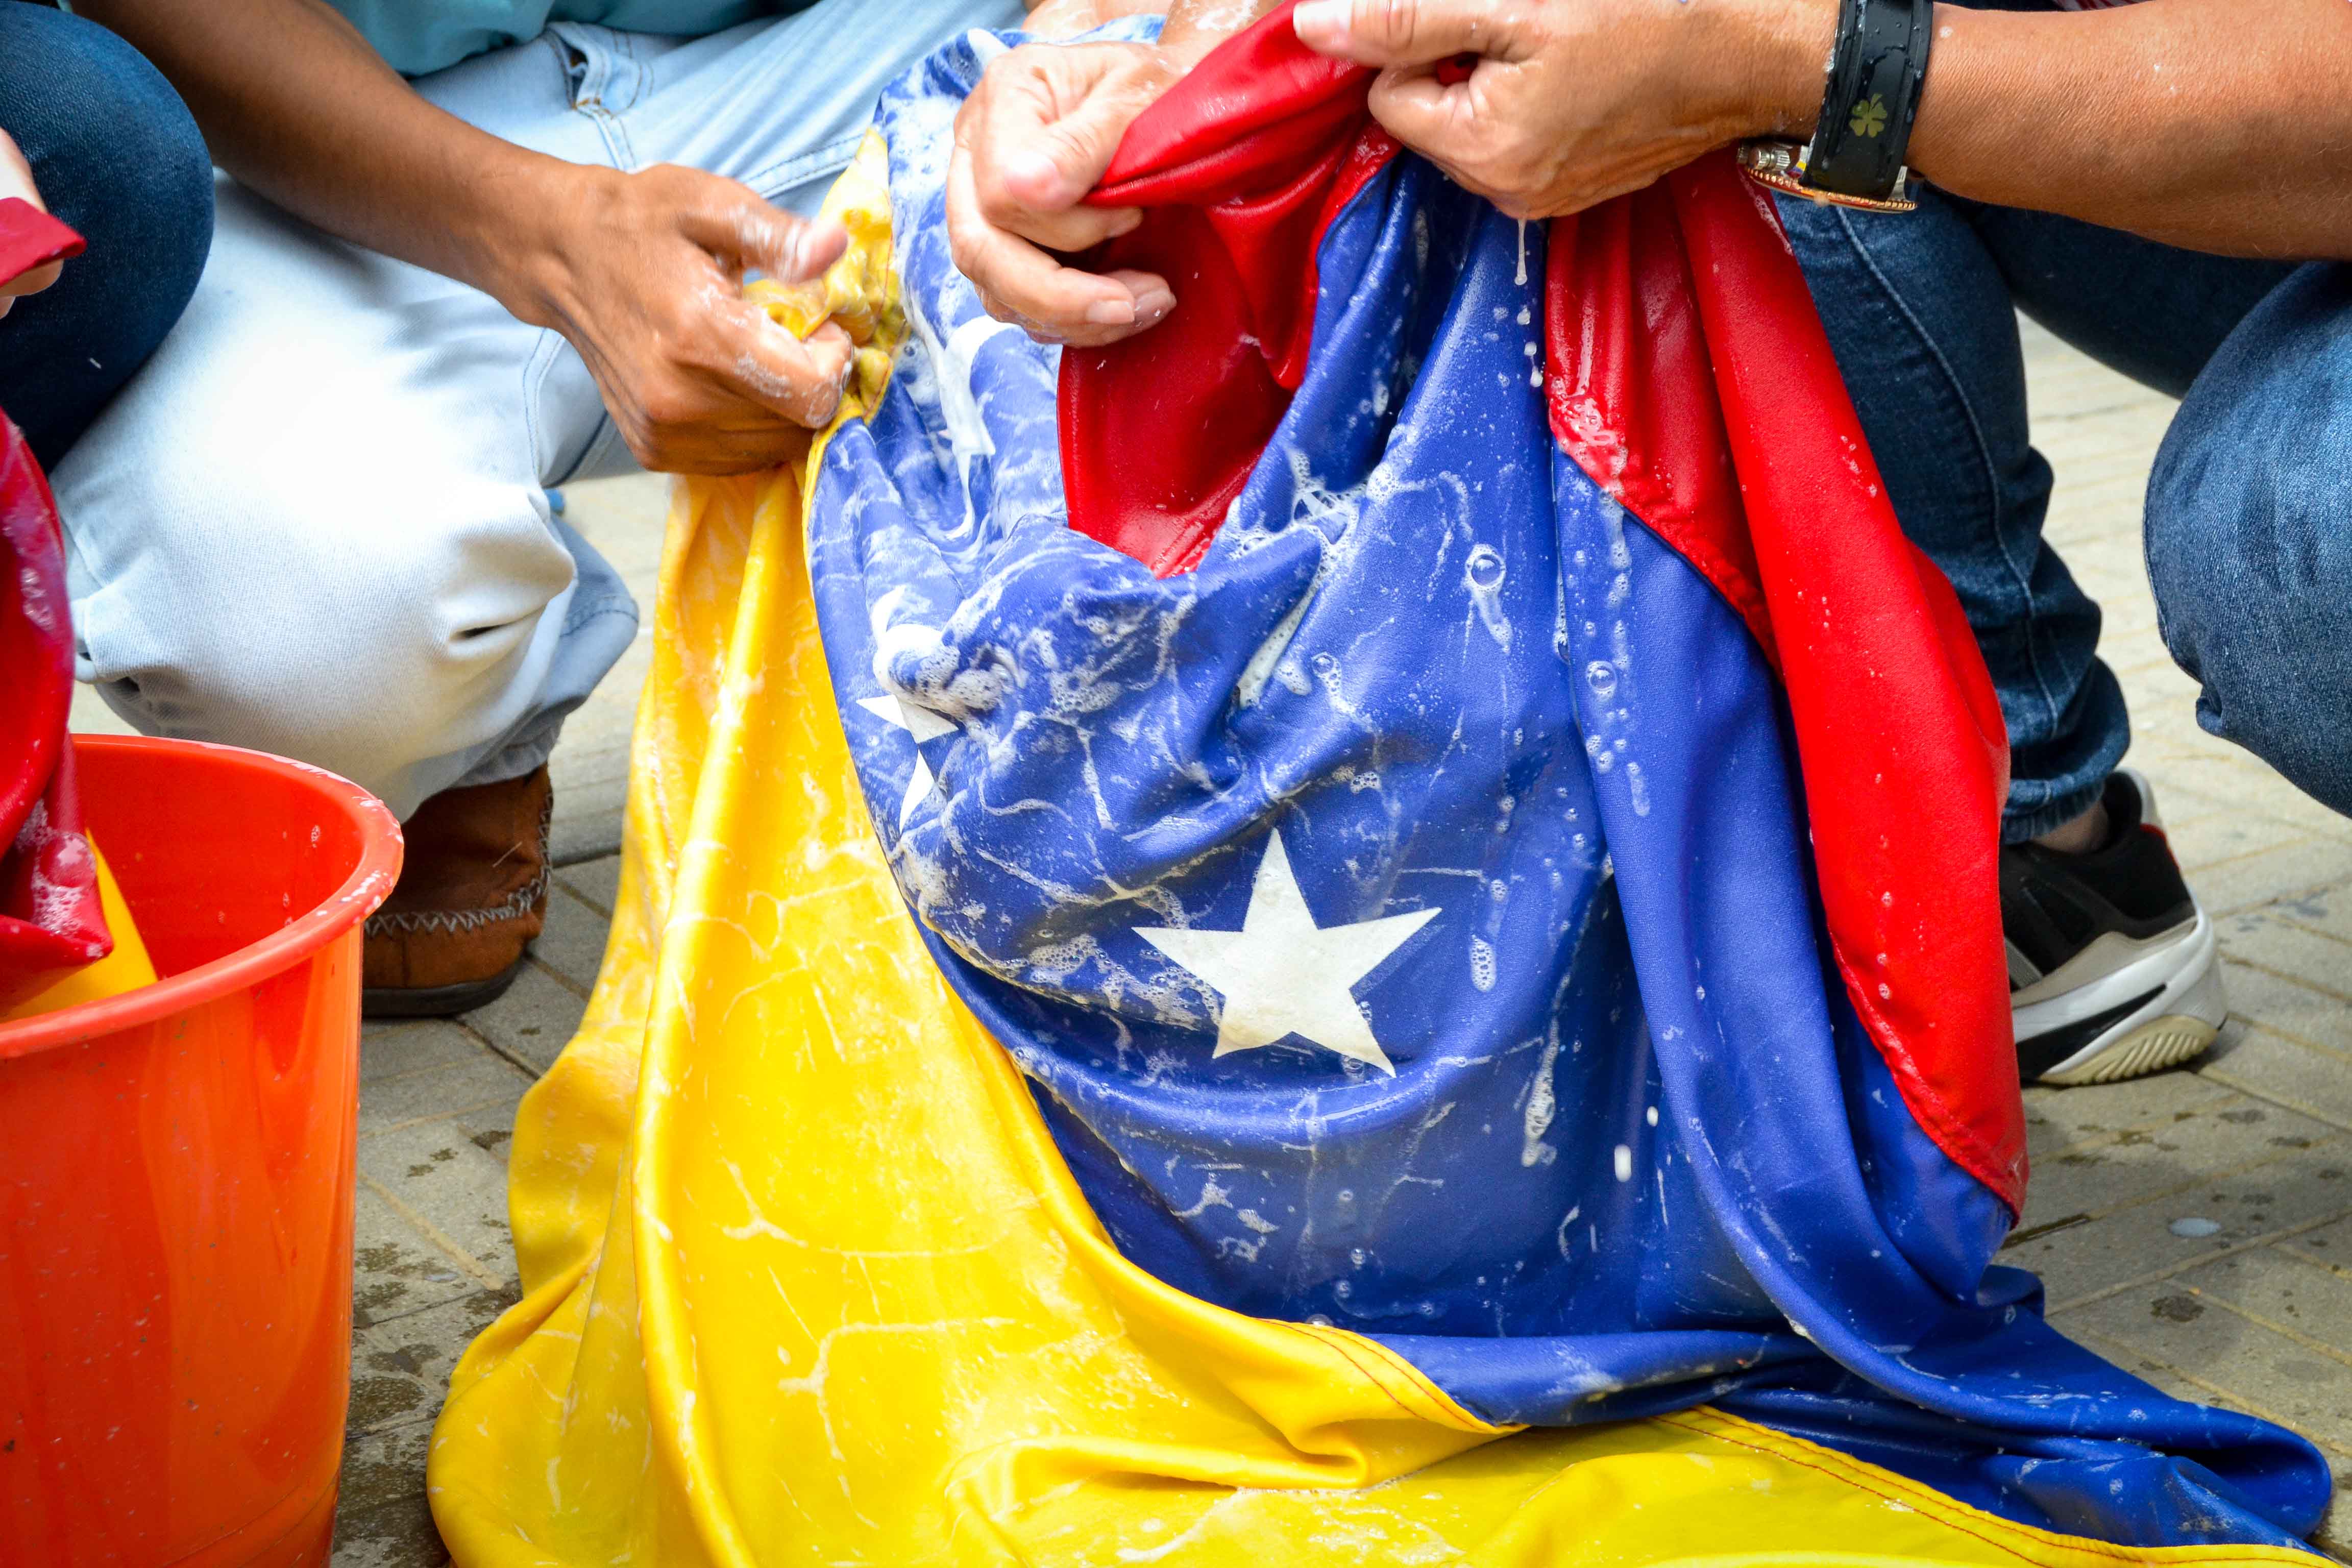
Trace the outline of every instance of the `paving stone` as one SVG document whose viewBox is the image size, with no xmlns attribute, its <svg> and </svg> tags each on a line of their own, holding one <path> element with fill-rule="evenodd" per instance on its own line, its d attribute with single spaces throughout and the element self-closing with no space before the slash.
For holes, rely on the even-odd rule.
<svg viewBox="0 0 2352 1568">
<path fill-rule="evenodd" d="M 2247 950 L 2250 962 L 2236 962 L 2225 952 L 2224 975 L 2231 1014 L 2320 1051 L 2338 1056 L 2352 1068 L 2352 1011 L 2342 1000 L 2314 989 L 2273 967 L 2283 955 L 2265 942 Z"/>
<path fill-rule="evenodd" d="M 376 1080 L 446 1066 L 481 1054 L 481 1044 L 446 1019 L 371 1023 L 362 1026 L 361 1045 L 361 1079 L 363 1098 L 366 1088 Z"/>
<path fill-rule="evenodd" d="M 2246 1251 L 2184 1277 L 2184 1287 L 2200 1299 L 2213 1300 L 2291 1339 L 2312 1342 L 2313 1352 L 2352 1371 L 2352 1272 L 2325 1261 L 2305 1261 L 2306 1249 L 2285 1243 Z M 2323 1370 L 2323 1378 L 2338 1375 Z"/>
<path fill-rule="evenodd" d="M 2025 1232 L 2079 1215 L 2102 1215 L 2177 1188 L 2191 1187 L 2210 1173 L 2263 1163 L 2286 1151 L 2334 1146 L 2352 1165 L 2352 1141 L 2338 1130 L 2279 1107 L 2229 1094 L 2147 1129 L 2135 1128 L 2084 1141 L 2034 1163 L 2029 1184 L 2027 1211 L 2021 1229 Z M 2208 1091 L 2221 1086 L 2202 1084 Z"/>
<path fill-rule="evenodd" d="M 474 1283 L 493 1289 L 511 1282 L 516 1277 L 506 1205 L 506 1163 L 502 1147 L 494 1152 L 475 1143 L 456 1122 L 445 1120 L 396 1129 L 361 1142 L 357 1157 L 363 1184 L 372 1180 L 383 1189 L 378 1194 L 406 1223 L 425 1235 L 427 1226 L 470 1262 Z"/>
<path fill-rule="evenodd" d="M 617 854 L 621 845 L 624 813 L 617 800 L 609 808 L 601 805 L 580 819 L 567 816 L 560 811 L 551 829 L 551 860 L 559 868 Z"/>
<path fill-rule="evenodd" d="M 425 1499 L 425 1472 L 431 1431 L 431 1421 L 420 1417 L 389 1429 L 346 1438 L 332 1568 L 440 1568 L 449 1558 L 432 1522 Z"/>
<path fill-rule="evenodd" d="M 533 957 L 583 992 L 593 986 L 601 965 L 609 918 L 585 902 L 559 882 L 550 891 L 545 927 L 533 947 Z"/>
<path fill-rule="evenodd" d="M 2203 812 L 2185 821 L 2168 820 L 2164 826 L 2174 853 L 2193 889 L 2210 906 L 2215 896 L 2208 889 L 2208 868 L 2232 862 L 2301 840 L 2306 836 L 2290 825 L 2243 812 Z M 2164 803 L 2159 786 L 2159 805 Z"/>
<path fill-rule="evenodd" d="M 2296 829 L 2294 836 L 2269 848 L 2199 868 L 2190 879 L 2193 889 L 2204 909 L 2217 916 L 2243 911 L 2273 901 L 2341 886 L 2352 878 L 2352 845 L 2301 831 L 2298 825 L 2286 825 Z"/>
<path fill-rule="evenodd" d="M 2283 903 L 2270 911 L 2275 919 L 2336 942 L 2335 963 L 2329 968 L 2328 988 L 2339 992 L 2352 992 L 2352 883 L 2321 889 Z"/>
<path fill-rule="evenodd" d="M 2343 1456 L 2352 1456 L 2352 1407 L 2341 1397 L 2347 1368 L 2343 1363 L 2232 1310 L 2210 1293 L 2236 1283 L 2239 1276 L 2267 1267 L 2300 1270 L 2315 1278 L 2325 1277 L 2291 1259 L 2249 1254 L 2116 1294 L 2081 1308 L 2053 1311 L 2052 1321 L 2063 1331 L 2081 1327 L 2168 1366 L 2191 1371 L 2198 1381 L 2227 1390 Z"/>
<path fill-rule="evenodd" d="M 354 1237 L 354 1330 L 446 1303 L 482 1289 L 481 1283 L 463 1271 L 455 1260 L 402 1219 L 377 1194 L 362 1186 L 357 1194 Z"/>
<path fill-rule="evenodd" d="M 2126 1133 L 2152 1131 L 2236 1099 L 2231 1090 L 2184 1073 L 2167 1073 L 2110 1085 L 2085 1086 L 2074 1089 L 2030 1088 L 2024 1091 L 2031 1156 L 2037 1163 L 2073 1145 L 2105 1143 Z"/>
<path fill-rule="evenodd" d="M 468 1055 L 435 1066 L 362 1083 L 358 1126 L 362 1140 L 404 1124 L 445 1116 L 459 1110 L 515 1100 L 531 1080 L 528 1073 L 476 1042 L 467 1038 Z"/>
<path fill-rule="evenodd" d="M 2293 1253 L 2315 1266 L 2329 1268 L 2352 1279 L 2352 1219 L 2305 1233 L 2278 1244 L 2282 1250 Z"/>
<path fill-rule="evenodd" d="M 498 1104 L 480 1107 L 451 1116 L 450 1121 L 476 1147 L 501 1160 L 509 1158 L 514 1130 L 519 1114 L 520 1097 Z"/>
<path fill-rule="evenodd" d="M 564 763 L 560 786 L 579 789 L 609 789 L 625 784 L 629 772 L 631 747 L 628 731 L 608 738 L 600 738 L 594 744 L 584 742 L 563 752 Z M 625 679 L 627 673 L 617 665 L 608 679 Z"/>
<path fill-rule="evenodd" d="M 2339 890 L 2324 889 L 2281 904 L 2232 915 L 2219 921 L 2219 934 L 2225 956 L 2282 975 L 2330 998 L 2347 1020 L 2352 1020 L 2352 946 L 2302 922 L 2315 916 L 2324 918 L 2331 892 L 2341 898 Z"/>
<path fill-rule="evenodd" d="M 2146 1277 L 2189 1269 L 2221 1254 L 2301 1226 L 2315 1226 L 2352 1214 L 2352 1142 L 2337 1138 L 2307 1149 L 2276 1149 L 2277 1157 L 2248 1170 L 2202 1176 L 2171 1155 L 2147 1163 L 2147 1189 L 2112 1209 L 2035 1233 L 2023 1231 L 2000 1255 L 2000 1260 L 2042 1276 L 2053 1306 L 2064 1306 Z M 2219 1228 L 2209 1236 L 2177 1236 L 2170 1227 L 2176 1219 L 2209 1219 Z M 2338 1393 L 2352 1387 L 2348 1377 Z"/>
<path fill-rule="evenodd" d="M 585 902 L 600 915 L 609 920 L 618 902 L 621 859 L 615 855 L 568 867 L 557 874 L 556 879 Z"/>
<path fill-rule="evenodd" d="M 431 1420 L 446 1399 L 451 1369 L 474 1337 L 520 1298 L 519 1290 L 478 1289 L 453 1301 L 372 1325 L 355 1333 L 349 1429 L 362 1435 Z"/>
<path fill-rule="evenodd" d="M 509 992 L 491 1005 L 465 1016 L 468 1026 L 536 1072 L 543 1073 L 576 1030 L 584 1011 L 583 997 L 539 967 L 527 965 Z"/>
<path fill-rule="evenodd" d="M 332 1568 L 444 1568 L 451 1560 L 432 1523 L 420 1474 L 414 1495 L 370 1510 L 338 1509 Z"/>
<path fill-rule="evenodd" d="M 2315 1048 L 2265 1027 L 2251 1027 L 2242 1019 L 2233 1018 L 2213 1048 L 2197 1066 L 2197 1077 L 2285 1106 L 2336 1127 L 2352 1129 L 2352 1059 L 2334 1052 Z M 2245 994 L 2238 988 L 2232 997 Z"/>
</svg>

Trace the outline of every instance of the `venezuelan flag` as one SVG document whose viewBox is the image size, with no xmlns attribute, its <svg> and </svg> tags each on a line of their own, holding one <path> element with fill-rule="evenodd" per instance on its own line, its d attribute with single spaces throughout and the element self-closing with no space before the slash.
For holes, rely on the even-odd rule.
<svg viewBox="0 0 2352 1568">
<path fill-rule="evenodd" d="M 1991 1264 L 2027 1176 L 1993 878 L 2000 720 L 1947 585 L 1898 533 L 1770 209 L 1720 160 L 1571 221 L 1518 225 L 1391 145 L 1364 116 L 1364 77 L 1298 51 L 1280 15 L 1226 46 L 1133 128 L 1100 198 L 1150 209 L 1111 259 L 1165 272 L 1183 303 L 1166 324 L 1117 349 L 1058 356 L 986 316 L 947 258 L 941 188 L 952 111 L 1003 39 L 960 39 L 897 86 L 832 205 L 857 241 L 822 290 L 772 300 L 797 331 L 832 315 L 865 346 L 845 415 L 794 470 L 683 486 L 666 546 L 615 931 L 588 1019 L 518 1123 L 510 1202 L 526 1294 L 460 1363 L 430 1461 L 435 1516 L 464 1566 L 887 1564 L 2091 1564 L 2305 1563 L 2329 1479 L 2311 1447 L 2263 1421 L 2174 1401 L 2047 1329 L 2032 1278 Z"/>
</svg>

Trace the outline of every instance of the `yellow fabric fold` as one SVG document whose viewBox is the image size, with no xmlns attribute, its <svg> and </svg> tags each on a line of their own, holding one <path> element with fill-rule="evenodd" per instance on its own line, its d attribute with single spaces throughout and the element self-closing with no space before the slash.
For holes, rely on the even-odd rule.
<svg viewBox="0 0 2352 1568">
<path fill-rule="evenodd" d="M 1313 1563 L 2042 1563 L 2224 1561 L 2211 1551 L 2122 1552 L 2010 1526 L 1864 1465 L 1709 1411 L 1603 1428 L 1513 1434 L 1471 1416 L 1393 1352 L 1345 1331 L 1244 1318 L 1186 1296 L 1132 1266 L 1115 1248 L 1059 1157 L 1022 1078 L 945 984 L 888 873 L 842 738 L 802 552 L 803 502 L 830 437 L 819 437 L 804 463 L 763 476 L 681 485 L 658 580 L 654 666 L 639 711 L 619 903 L 603 972 L 579 1036 L 525 1100 L 515 1136 L 510 1207 L 526 1295 L 463 1358 L 435 1437 L 428 1478 L 436 1520 L 463 1568 L 636 1563 L 672 1568 L 772 1568 L 790 1563 L 1247 1566 Z M 819 290 L 768 292 L 771 312 L 803 333 L 830 314 L 864 345 L 844 420 L 875 406 L 902 330 L 890 299 L 885 159 L 871 141 L 830 199 L 856 242 Z"/>
<path fill-rule="evenodd" d="M 94 860 L 101 912 L 113 944 L 108 957 L 73 968 L 52 979 L 36 982 L 37 988 L 10 1003 L 0 997 L 0 1022 L 22 1020 L 87 1002 L 115 996 L 153 984 L 159 977 L 106 858 L 92 838 L 90 847 Z"/>
</svg>

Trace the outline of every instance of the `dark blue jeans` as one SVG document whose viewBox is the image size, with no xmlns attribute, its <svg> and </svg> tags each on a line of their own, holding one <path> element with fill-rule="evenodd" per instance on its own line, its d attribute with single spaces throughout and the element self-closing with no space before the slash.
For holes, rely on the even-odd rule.
<svg viewBox="0 0 2352 1568">
<path fill-rule="evenodd" d="M 2030 443 L 2017 310 L 2110 367 L 2188 401 L 2168 437 L 2150 493 L 2146 547 L 2166 639 L 2182 667 L 2203 680 L 2202 725 L 2254 751 L 2336 810 L 2352 810 L 2352 321 L 2343 268 L 2294 267 L 2196 254 L 2052 215 L 1984 206 L 1927 189 L 1916 214 L 1877 216 L 1784 199 L 1781 211 L 1903 527 L 1953 581 L 1999 690 L 2013 756 L 2004 835 L 2011 843 L 2046 832 L 2089 808 L 2129 742 L 2124 696 L 2095 652 L 2101 616 L 2042 536 L 2053 471 Z"/>
<path fill-rule="evenodd" d="M 24 0 L 0 0 L 0 126 L 19 144 L 48 209 L 81 234 L 89 247 L 48 289 L 18 300 L 0 324 L 0 409 L 25 429 L 37 460 L 51 469 L 177 321 L 195 288 L 209 247 L 213 215 L 212 169 L 202 138 L 183 103 L 161 74 L 128 44 L 94 23 Z"/>
</svg>

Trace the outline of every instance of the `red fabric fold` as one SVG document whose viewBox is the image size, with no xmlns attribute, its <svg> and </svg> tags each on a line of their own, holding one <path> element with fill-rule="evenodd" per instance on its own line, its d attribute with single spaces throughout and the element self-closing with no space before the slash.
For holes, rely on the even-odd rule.
<svg viewBox="0 0 2352 1568">
<path fill-rule="evenodd" d="M 1147 208 L 1146 221 L 1089 258 L 1098 268 L 1134 268 L 1168 277 L 1181 305 L 1162 324 L 1117 345 L 1065 351 L 1058 389 L 1066 489 L 1073 526 L 1168 574 L 1196 565 L 1285 411 L 1304 373 L 1316 301 L 1315 251 L 1330 219 L 1394 154 L 1397 146 L 1366 114 L 1369 72 L 1307 52 L 1289 29 L 1286 6 L 1211 55 L 1134 122 L 1091 205 Z M 1088 460 L 1116 452 L 1116 464 Z"/>
<path fill-rule="evenodd" d="M 1717 154 L 1644 191 L 1553 224 L 1549 247 L 1547 375 L 1554 434 L 1573 461 L 1700 571 L 1742 617 L 1785 684 L 1794 725 L 1828 931 L 1849 996 L 1917 1121 L 1947 1154 L 2018 1210 L 2027 1166 L 1998 900 L 1998 812 L 2008 784 L 2005 732 L 1990 679 L 1948 582 L 1901 534 L 1798 268 L 1766 195 Z M 1065 482 L 1072 525 L 1167 574 L 1196 564 L 1298 385 L 1313 322 L 1316 250 L 1331 218 L 1397 151 L 1364 108 L 1370 73 L 1315 57 L 1295 39 L 1285 6 L 1218 50 L 1136 122 L 1094 202 L 1147 207 L 1146 222 L 1096 259 L 1168 276 L 1181 303 L 1167 322 L 1122 344 L 1065 353 L 1059 392 Z"/>
<path fill-rule="evenodd" d="M 61 532 L 48 487 L 18 428 L 0 415 L 0 1005 L 28 994 L 65 970 L 105 957 L 112 949 L 99 900 L 96 864 L 84 831 L 67 731 L 71 689 L 73 652 Z"/>
<path fill-rule="evenodd" d="M 2027 1168 L 1998 897 L 1999 817 L 2008 784 L 2005 726 L 1979 649 L 1946 578 L 1900 531 L 1796 261 L 1767 195 L 1720 153 L 1683 169 L 1652 188 L 1552 225 L 1548 299 L 1549 385 L 1554 433 L 1579 466 L 1701 572 L 1741 615 L 1784 682 L 1796 733 L 1826 922 L 1847 994 L 1922 1126 L 1952 1159 L 2019 1210 Z"/>
<path fill-rule="evenodd" d="M 82 254 L 85 241 L 72 228 L 20 197 L 0 198 L 0 283 L 5 283 L 37 267 Z"/>
</svg>

